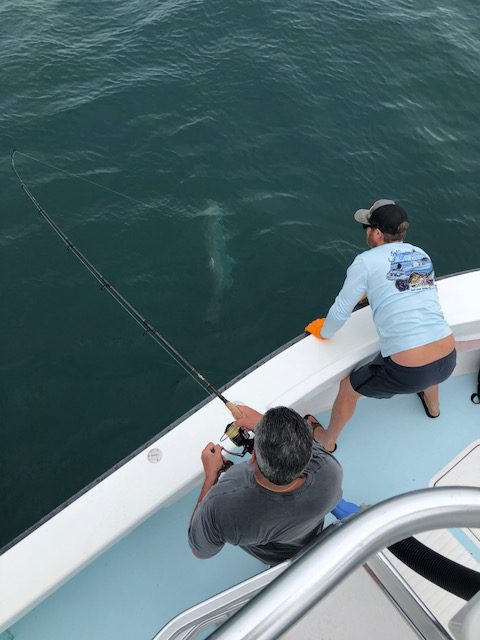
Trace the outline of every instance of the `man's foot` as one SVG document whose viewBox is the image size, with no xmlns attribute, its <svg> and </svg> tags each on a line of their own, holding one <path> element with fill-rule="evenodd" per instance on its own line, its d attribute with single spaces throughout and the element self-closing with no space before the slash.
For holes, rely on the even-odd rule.
<svg viewBox="0 0 480 640">
<path fill-rule="evenodd" d="M 321 445 L 323 449 L 329 453 L 332 453 L 336 451 L 337 447 L 336 443 L 329 440 L 327 436 L 327 432 L 324 428 L 313 415 L 308 414 L 303 417 L 312 428 L 312 434 L 315 441 Z"/>
<path fill-rule="evenodd" d="M 418 393 L 417 394 L 421 401 L 426 414 L 429 418 L 438 418 L 440 414 L 438 407 L 434 410 L 433 411 L 433 407 L 429 407 L 427 403 L 427 400 L 423 391 Z"/>
</svg>

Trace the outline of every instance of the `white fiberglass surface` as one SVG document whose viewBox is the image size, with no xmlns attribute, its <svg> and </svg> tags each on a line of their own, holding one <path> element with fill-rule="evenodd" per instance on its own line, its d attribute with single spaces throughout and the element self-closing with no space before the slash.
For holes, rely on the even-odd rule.
<svg viewBox="0 0 480 640">
<path fill-rule="evenodd" d="M 215 558 L 205 561 L 196 560 L 189 551 L 186 534 L 189 518 L 199 493 L 195 490 L 170 507 L 164 508 L 101 556 L 9 629 L 14 640 L 114 640 L 148 640 L 170 619 L 184 609 L 262 570 L 262 564 L 236 548 L 227 547 Z M 428 486 L 432 477 L 469 444 L 480 437 L 480 407 L 471 403 L 470 396 L 476 389 L 476 374 L 469 374 L 452 378 L 441 386 L 441 416 L 434 420 L 427 418 L 417 396 L 400 396 L 387 401 L 365 399 L 359 402 L 355 417 L 346 428 L 338 443 L 337 457 L 344 467 L 344 496 L 347 500 L 372 504 L 399 493 Z M 459 533 L 459 538 L 469 547 L 468 540 Z M 470 550 L 480 559 L 478 552 L 471 546 Z M 318 417 L 326 422 L 328 413 Z"/>
</svg>

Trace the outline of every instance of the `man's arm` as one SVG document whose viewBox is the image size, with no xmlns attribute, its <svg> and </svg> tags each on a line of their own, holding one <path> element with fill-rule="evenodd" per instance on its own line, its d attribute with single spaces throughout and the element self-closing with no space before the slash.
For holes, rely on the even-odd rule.
<svg viewBox="0 0 480 640">
<path fill-rule="evenodd" d="M 226 462 L 221 453 L 222 448 L 219 444 L 215 445 L 211 442 L 209 442 L 202 452 L 201 457 L 205 475 L 203 484 L 195 507 L 190 520 L 189 528 L 190 528 L 194 514 L 199 504 L 208 492 L 217 482 L 221 471 L 225 467 Z"/>
<path fill-rule="evenodd" d="M 191 517 L 188 532 L 188 540 L 192 551 L 197 558 L 202 559 L 210 558 L 221 550 L 225 542 L 222 536 L 214 503 L 210 499 L 205 499 L 212 487 L 217 483 L 220 473 L 225 466 L 226 462 L 221 454 L 222 448 L 210 442 L 203 450 L 201 456 L 205 474 L 204 480 L 197 503 Z"/>
<path fill-rule="evenodd" d="M 351 314 L 355 306 L 359 300 L 367 291 L 367 275 L 361 254 L 354 261 L 347 271 L 347 275 L 344 284 L 335 301 L 328 313 L 320 334 L 322 338 L 330 338 L 341 328 Z"/>
</svg>

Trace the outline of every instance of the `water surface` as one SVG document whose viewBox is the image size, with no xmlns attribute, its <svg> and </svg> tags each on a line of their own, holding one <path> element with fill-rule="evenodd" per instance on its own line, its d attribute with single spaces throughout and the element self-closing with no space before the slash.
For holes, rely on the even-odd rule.
<svg viewBox="0 0 480 640">
<path fill-rule="evenodd" d="M 52 0 L 37 3 L 6 0 L 0 8 L 2 76 L 0 103 L 0 171 L 3 204 L 0 231 L 2 290 L 0 387 L 2 424 L 0 435 L 1 546 L 204 398 L 202 390 L 146 336 L 98 286 L 42 221 L 20 189 L 8 162 L 11 148 L 130 197 L 125 198 L 19 155 L 16 163 L 41 204 L 105 276 L 215 385 L 220 385 L 301 331 L 308 321 L 326 312 L 342 282 L 346 268 L 363 245 L 363 233 L 350 219 L 355 209 L 381 197 L 397 198 L 411 214 L 410 240 L 429 251 L 439 275 L 480 266 L 479 140 L 480 6 L 473 0 L 287 2 L 267 0 L 249 3 L 194 0 L 62 3 Z"/>
</svg>

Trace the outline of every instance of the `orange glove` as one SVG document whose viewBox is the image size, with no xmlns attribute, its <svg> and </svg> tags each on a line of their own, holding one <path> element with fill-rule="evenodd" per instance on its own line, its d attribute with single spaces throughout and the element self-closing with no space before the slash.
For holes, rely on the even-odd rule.
<svg viewBox="0 0 480 640">
<path fill-rule="evenodd" d="M 317 338 L 322 340 L 326 340 L 326 338 L 323 338 L 320 334 L 324 324 L 326 318 L 320 318 L 311 322 L 305 327 L 305 331 L 311 334 Z"/>
</svg>

